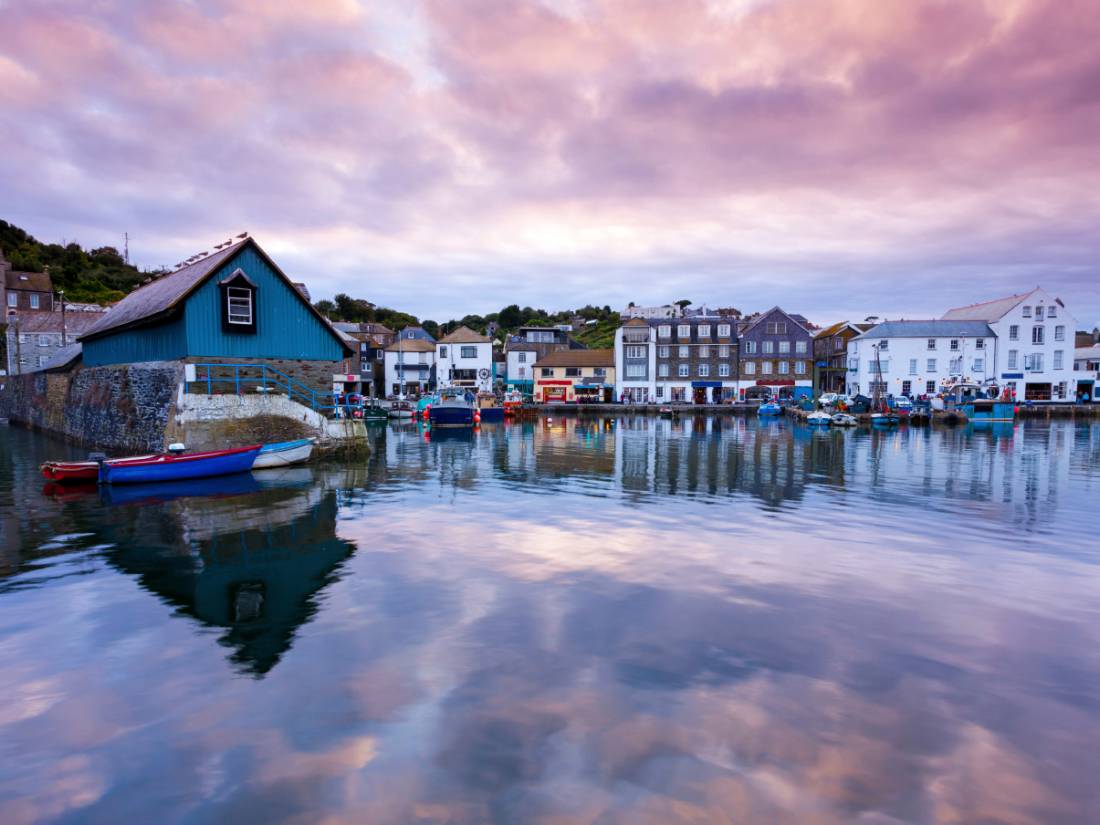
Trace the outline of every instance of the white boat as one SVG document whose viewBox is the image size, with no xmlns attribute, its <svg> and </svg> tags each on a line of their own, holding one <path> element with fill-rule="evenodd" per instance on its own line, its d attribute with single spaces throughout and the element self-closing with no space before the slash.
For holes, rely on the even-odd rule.
<svg viewBox="0 0 1100 825">
<path fill-rule="evenodd" d="M 415 409 L 409 401 L 405 400 L 395 400 L 389 405 L 389 418 L 406 419 L 410 419 L 414 417 Z"/>
<path fill-rule="evenodd" d="M 837 413 L 831 416 L 830 423 L 834 426 L 855 426 L 859 423 L 855 416 L 845 413 Z"/>
<path fill-rule="evenodd" d="M 828 426 L 832 421 L 832 416 L 823 411 L 816 411 L 809 414 L 806 419 L 807 423 L 811 425 Z"/>
<path fill-rule="evenodd" d="M 253 462 L 252 469 L 283 467 L 304 462 L 310 458 L 315 439 L 308 438 L 292 441 L 268 444 L 263 446 Z"/>
</svg>

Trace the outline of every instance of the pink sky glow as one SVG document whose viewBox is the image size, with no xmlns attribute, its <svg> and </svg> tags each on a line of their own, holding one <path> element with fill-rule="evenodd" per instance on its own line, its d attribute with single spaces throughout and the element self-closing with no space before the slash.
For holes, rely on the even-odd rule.
<svg viewBox="0 0 1100 825">
<path fill-rule="evenodd" d="M 1040 284 L 1062 297 L 1083 327 L 1100 322 L 1100 19 L 1090 0 L 431 0 L 390 4 L 350 0 L 0 0 L 0 216 L 45 240 L 120 246 L 129 231 L 132 257 L 142 266 L 170 265 L 246 229 L 318 297 L 344 291 L 437 320 L 495 310 L 510 302 L 550 308 L 689 299 L 752 310 L 780 304 L 821 324 L 868 315 L 919 317 Z"/>
</svg>

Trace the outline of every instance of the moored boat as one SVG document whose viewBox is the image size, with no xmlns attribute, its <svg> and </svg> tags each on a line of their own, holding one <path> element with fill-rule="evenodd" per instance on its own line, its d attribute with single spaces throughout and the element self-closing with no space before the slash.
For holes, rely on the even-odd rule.
<svg viewBox="0 0 1100 825">
<path fill-rule="evenodd" d="M 823 411 L 817 411 L 809 414 L 806 418 L 806 422 L 811 425 L 820 426 L 827 426 L 831 423 L 832 417 L 827 413 Z"/>
<path fill-rule="evenodd" d="M 831 425 L 843 427 L 856 426 L 858 422 L 857 418 L 850 414 L 841 412 L 831 416 L 830 421 Z"/>
<path fill-rule="evenodd" d="M 504 408 L 499 405 L 497 397 L 494 393 L 488 392 L 480 392 L 477 397 L 478 414 L 482 423 L 501 422 L 504 418 Z"/>
<path fill-rule="evenodd" d="M 783 411 L 781 406 L 776 402 L 770 401 L 760 405 L 757 411 L 758 416 L 774 416 L 781 415 Z"/>
<path fill-rule="evenodd" d="M 429 419 L 433 428 L 453 428 L 472 427 L 474 423 L 475 405 L 473 396 L 462 388 L 456 387 L 442 389 L 429 411 Z"/>
<path fill-rule="evenodd" d="M 167 454 L 120 459 L 105 460 L 100 467 L 99 480 L 103 483 L 133 483 L 167 481 L 220 476 L 250 471 L 262 446 L 258 444 L 239 448 L 184 454 Z"/>
<path fill-rule="evenodd" d="M 389 417 L 389 412 L 384 408 L 372 402 L 362 408 L 362 417 L 365 422 L 369 424 L 376 423 L 385 423 Z"/>
<path fill-rule="evenodd" d="M 43 477 L 52 482 L 66 484 L 93 483 L 97 482 L 99 478 L 99 461 L 93 460 L 83 461 L 46 461 L 39 467 Z M 148 455 L 133 457 L 130 460 L 155 458 L 157 454 L 148 454 Z"/>
<path fill-rule="evenodd" d="M 897 426 L 899 423 L 899 416 L 893 413 L 885 412 L 871 413 L 870 420 L 873 425 L 886 426 Z"/>
<path fill-rule="evenodd" d="M 304 462 L 310 458 L 315 440 L 310 438 L 291 441 L 267 444 L 262 447 L 256 457 L 252 466 L 253 469 L 259 469 L 275 467 L 281 467 Z"/>
<path fill-rule="evenodd" d="M 505 393 L 503 404 L 503 412 L 506 417 L 509 417 L 517 415 L 523 403 L 523 396 L 521 392 L 517 390 L 512 390 Z"/>
<path fill-rule="evenodd" d="M 406 419 L 414 417 L 414 407 L 409 401 L 401 399 L 393 401 L 390 405 L 388 415 L 391 418 Z"/>
</svg>

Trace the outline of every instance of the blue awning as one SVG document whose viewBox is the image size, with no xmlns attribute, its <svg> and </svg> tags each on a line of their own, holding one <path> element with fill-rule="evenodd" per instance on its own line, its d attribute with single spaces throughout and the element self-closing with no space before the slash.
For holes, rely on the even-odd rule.
<svg viewBox="0 0 1100 825">
<path fill-rule="evenodd" d="M 692 388 L 722 388 L 722 381 L 692 381 Z"/>
</svg>

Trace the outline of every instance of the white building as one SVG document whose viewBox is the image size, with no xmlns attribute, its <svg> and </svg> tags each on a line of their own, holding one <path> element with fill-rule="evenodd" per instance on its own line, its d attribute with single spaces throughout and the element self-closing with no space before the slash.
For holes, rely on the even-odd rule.
<svg viewBox="0 0 1100 825">
<path fill-rule="evenodd" d="M 388 395 L 398 396 L 423 394 L 435 388 L 436 374 L 436 345 L 434 341 L 417 338 L 399 338 L 396 342 L 387 347 L 384 352 L 384 388 Z"/>
<path fill-rule="evenodd" d="M 871 396 L 875 390 L 874 382 L 880 381 L 879 391 L 885 395 L 916 397 L 937 392 L 943 384 L 963 380 L 981 384 L 993 381 L 996 374 L 997 339 L 989 324 L 980 320 L 921 320 L 917 321 L 887 321 L 850 340 L 848 345 L 847 394 Z"/>
<path fill-rule="evenodd" d="M 994 376 L 1001 385 L 1014 391 L 1018 399 L 1039 402 L 1073 400 L 1075 395 L 1073 368 L 1076 320 L 1066 309 L 1062 301 L 1038 287 L 1027 293 L 949 310 L 942 320 L 984 321 L 989 324 L 998 340 Z"/>
<path fill-rule="evenodd" d="M 616 330 L 614 344 L 615 366 L 615 400 L 624 398 L 635 403 L 646 403 L 655 401 L 656 349 L 655 339 L 656 329 L 640 316 L 629 320 Z"/>
<path fill-rule="evenodd" d="M 492 340 L 477 333 L 465 326 L 461 326 L 439 340 L 436 345 L 436 362 L 439 387 L 459 386 L 482 391 L 492 390 L 493 360 Z"/>
<path fill-rule="evenodd" d="M 1096 403 L 1097 384 L 1100 383 L 1100 344 L 1095 344 L 1091 346 L 1076 348 L 1074 359 L 1074 377 L 1076 385 L 1076 400 L 1085 403 Z"/>
<path fill-rule="evenodd" d="M 645 319 L 673 319 L 681 317 L 682 313 L 681 306 L 674 304 L 654 306 L 645 307 L 632 305 L 625 308 L 620 314 L 622 319 L 627 320 L 636 318 Z"/>
<path fill-rule="evenodd" d="M 533 344 L 522 343 L 510 345 L 505 353 L 506 361 L 506 383 L 509 388 L 529 392 L 533 392 L 534 380 L 534 365 L 540 357 L 540 348 Z"/>
</svg>

